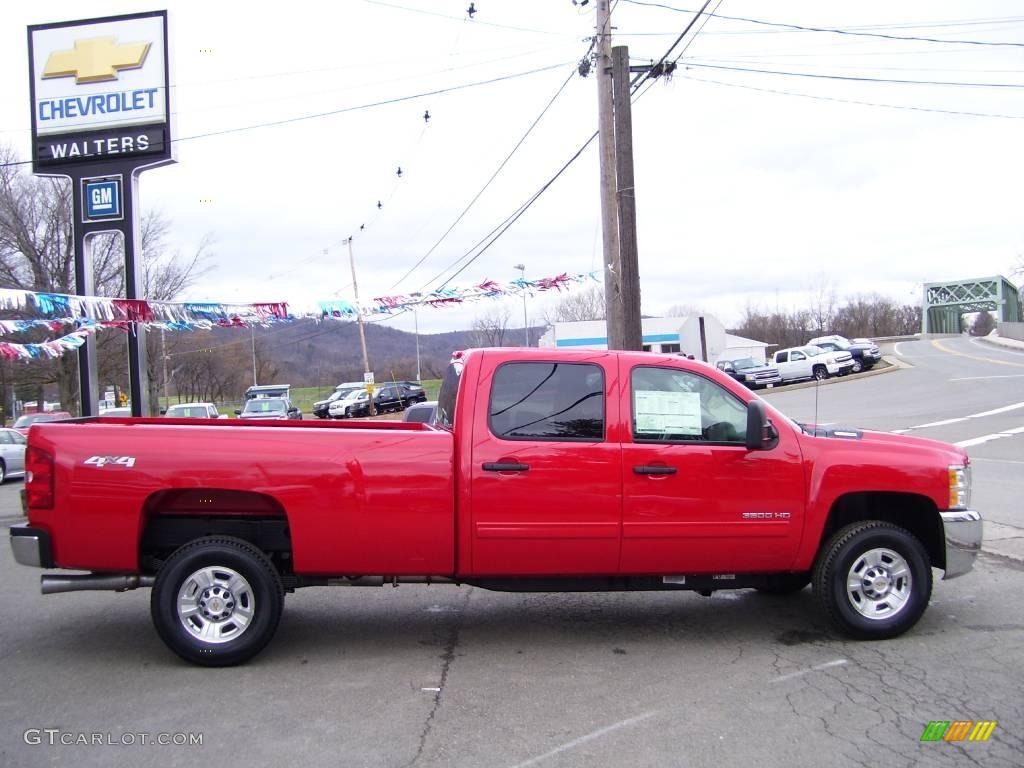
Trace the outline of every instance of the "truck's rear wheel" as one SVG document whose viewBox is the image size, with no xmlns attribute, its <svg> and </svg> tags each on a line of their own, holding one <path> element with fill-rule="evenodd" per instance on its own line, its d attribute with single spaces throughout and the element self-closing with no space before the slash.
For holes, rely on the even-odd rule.
<svg viewBox="0 0 1024 768">
<path fill-rule="evenodd" d="M 283 608 L 283 589 L 276 569 L 265 554 L 244 540 L 227 537 L 208 537 L 193 541 L 179 548 L 167 561 L 157 575 L 151 596 L 151 614 L 158 633 L 167 646 L 184 659 L 205 666 L 229 666 L 245 662 L 264 648 L 275 633 Z"/>
<path fill-rule="evenodd" d="M 814 591 L 827 616 L 838 629 L 853 637 L 861 639 L 884 639 L 898 636 L 915 625 L 927 607 L 932 587 L 932 573 L 927 553 L 922 543 L 906 530 L 880 520 L 851 524 L 837 532 L 822 549 L 816 562 L 813 577 Z"/>
</svg>

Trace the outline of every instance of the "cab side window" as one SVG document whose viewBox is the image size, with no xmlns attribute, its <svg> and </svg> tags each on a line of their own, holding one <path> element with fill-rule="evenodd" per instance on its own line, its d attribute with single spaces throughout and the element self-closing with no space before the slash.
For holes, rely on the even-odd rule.
<svg viewBox="0 0 1024 768">
<path fill-rule="evenodd" d="M 695 373 L 673 369 L 642 366 L 636 366 L 631 375 L 632 429 L 634 442 L 689 442 L 723 444 L 745 444 L 747 410 L 745 404 L 717 383 Z"/>
<path fill-rule="evenodd" d="M 489 430 L 498 438 L 506 440 L 603 441 L 605 430 L 605 391 L 603 369 L 593 364 L 526 362 L 514 362 L 501 365 L 494 374 L 488 409 Z"/>
</svg>

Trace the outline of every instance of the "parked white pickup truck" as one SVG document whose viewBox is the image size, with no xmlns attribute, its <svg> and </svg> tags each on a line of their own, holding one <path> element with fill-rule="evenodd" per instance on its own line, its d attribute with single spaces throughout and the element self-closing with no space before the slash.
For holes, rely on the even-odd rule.
<svg viewBox="0 0 1024 768">
<path fill-rule="evenodd" d="M 844 375 L 854 368 L 851 353 L 843 351 L 834 352 L 824 350 L 815 346 L 809 345 L 801 347 L 788 348 L 776 352 L 773 362 L 784 382 L 811 378 L 822 380 L 834 375 Z"/>
</svg>

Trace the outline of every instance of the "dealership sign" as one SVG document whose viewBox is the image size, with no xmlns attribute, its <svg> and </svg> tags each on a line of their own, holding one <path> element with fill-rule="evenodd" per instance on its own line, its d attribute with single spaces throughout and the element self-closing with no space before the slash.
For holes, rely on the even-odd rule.
<svg viewBox="0 0 1024 768">
<path fill-rule="evenodd" d="M 164 11 L 29 27 L 29 57 L 34 161 L 35 172 L 44 173 L 84 163 L 127 160 L 135 167 L 170 161 L 170 104 L 168 86 L 167 18 Z"/>
</svg>

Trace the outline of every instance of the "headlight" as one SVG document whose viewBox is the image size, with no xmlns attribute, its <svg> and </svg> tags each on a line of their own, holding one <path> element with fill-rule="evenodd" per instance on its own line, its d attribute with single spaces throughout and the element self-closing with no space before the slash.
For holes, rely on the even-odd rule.
<svg viewBox="0 0 1024 768">
<path fill-rule="evenodd" d="M 749 374 L 745 374 L 744 377 L 746 382 L 752 382 L 756 380 L 756 376 Z"/>
<path fill-rule="evenodd" d="M 970 507 L 971 484 L 971 474 L 969 465 L 949 465 L 948 470 L 949 492 L 949 509 L 966 509 Z"/>
</svg>

